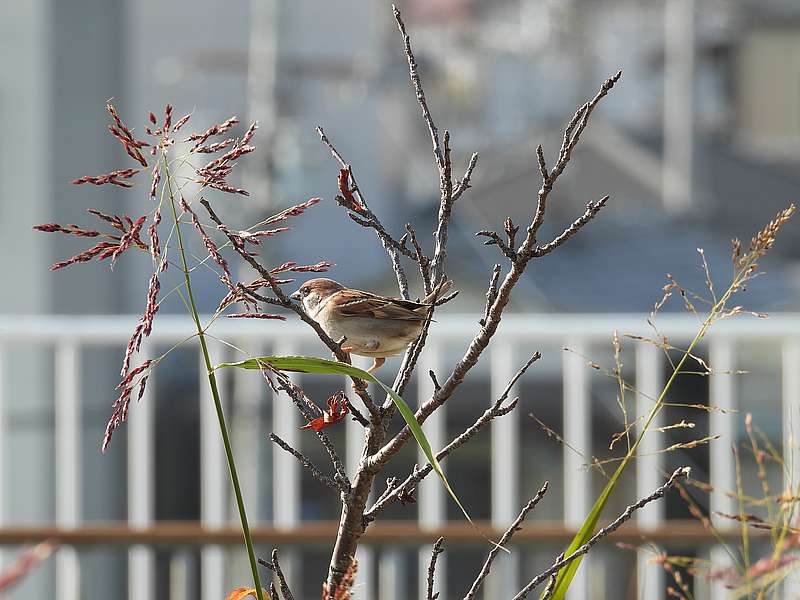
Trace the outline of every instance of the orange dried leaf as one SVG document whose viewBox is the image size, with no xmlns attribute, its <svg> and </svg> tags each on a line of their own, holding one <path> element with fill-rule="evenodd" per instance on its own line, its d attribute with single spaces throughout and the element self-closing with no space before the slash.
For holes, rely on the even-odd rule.
<svg viewBox="0 0 800 600">
<path fill-rule="evenodd" d="M 226 598 L 226 600 L 242 600 L 248 597 L 256 598 L 257 596 L 255 588 L 249 588 L 241 587 L 232 591 Z M 266 599 L 269 600 L 270 598 L 266 590 L 263 590 Z"/>
</svg>

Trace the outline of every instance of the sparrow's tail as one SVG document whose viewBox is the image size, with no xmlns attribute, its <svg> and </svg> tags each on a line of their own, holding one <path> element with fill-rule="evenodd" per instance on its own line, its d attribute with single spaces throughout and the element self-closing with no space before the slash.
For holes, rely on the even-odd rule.
<svg viewBox="0 0 800 600">
<path fill-rule="evenodd" d="M 452 288 L 453 284 L 452 280 L 446 279 L 441 282 L 435 287 L 433 291 L 422 299 L 421 304 L 432 304 L 440 299 Z"/>
</svg>

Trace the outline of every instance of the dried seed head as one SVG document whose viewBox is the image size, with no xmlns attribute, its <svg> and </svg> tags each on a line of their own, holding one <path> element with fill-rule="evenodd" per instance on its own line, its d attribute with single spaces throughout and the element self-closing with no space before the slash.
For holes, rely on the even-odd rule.
<svg viewBox="0 0 800 600">
<path fill-rule="evenodd" d="M 316 198 L 311 198 L 305 202 L 290 207 L 270 217 L 261 224 L 268 225 L 283 221 L 290 217 L 294 217 L 302 215 L 307 209 L 319 203 L 322 199 L 314 197 Z"/>
<path fill-rule="evenodd" d="M 137 399 L 141 399 L 144 393 L 147 380 L 149 376 L 149 371 L 156 361 L 152 360 L 146 360 L 138 367 L 130 371 L 123 379 L 117 387 L 121 391 L 119 396 L 114 403 L 112 414 L 107 424 L 103 438 L 101 447 L 101 451 L 105 452 L 111 440 L 114 431 L 126 420 L 127 417 L 132 391 L 138 384 L 139 388 Z M 138 382 L 134 380 L 142 375 Z"/>
<path fill-rule="evenodd" d="M 150 187 L 149 196 L 152 201 L 156 200 L 158 184 L 159 184 L 161 177 L 160 172 L 159 165 L 160 164 L 156 163 L 152 171 L 151 176 L 151 185 Z"/>
<path fill-rule="evenodd" d="M 115 262 L 118 257 L 132 246 L 135 242 L 140 246 L 145 246 L 139 237 L 141 229 L 147 218 L 146 216 L 141 216 L 135 222 L 131 224 L 129 230 L 121 237 L 118 246 L 111 255 L 111 268 L 113 268 Z"/>
<path fill-rule="evenodd" d="M 243 136 L 240 142 L 241 145 L 247 145 L 254 136 L 255 132 L 258 128 L 258 121 L 254 121 L 250 126 Z"/>
<path fill-rule="evenodd" d="M 737 268 L 744 268 L 749 264 L 753 265 L 752 270 L 755 266 L 755 261 L 766 253 L 774 244 L 777 234 L 780 229 L 791 217 L 795 211 L 795 205 L 791 204 L 789 207 L 777 213 L 774 219 L 771 221 L 751 239 L 747 252 L 738 259 Z"/>
<path fill-rule="evenodd" d="M 133 185 L 123 180 L 129 179 L 141 171 L 143 169 L 124 169 L 96 176 L 85 176 L 71 181 L 73 185 L 80 185 L 86 183 L 90 183 L 94 185 L 101 185 L 110 184 L 121 187 L 129 188 Z"/>
<path fill-rule="evenodd" d="M 176 132 L 180 130 L 190 118 L 192 113 L 188 113 L 180 118 L 175 124 L 173 128 L 173 132 Z"/>
</svg>

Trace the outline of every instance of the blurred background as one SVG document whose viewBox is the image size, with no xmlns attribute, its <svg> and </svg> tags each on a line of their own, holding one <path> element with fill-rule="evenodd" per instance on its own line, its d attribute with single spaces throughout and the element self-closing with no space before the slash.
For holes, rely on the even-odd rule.
<svg viewBox="0 0 800 600">
<path fill-rule="evenodd" d="M 125 342 L 142 308 L 150 263 L 125 257 L 112 272 L 96 263 L 51 273 L 47 266 L 84 248 L 78 240 L 35 234 L 30 227 L 43 222 L 88 224 L 87 207 L 140 215 L 147 192 L 70 186 L 71 178 L 127 167 L 127 159 L 106 130 L 105 102 L 111 97 L 126 123 L 139 129 L 169 101 L 195 131 L 238 114 L 244 127 L 258 119 L 257 151 L 244 161 L 241 182 L 253 195 L 215 199 L 227 219 L 241 227 L 315 195 L 325 199 L 266 249 L 273 262 L 336 262 L 330 276 L 353 287 L 392 294 L 394 281 L 386 256 L 370 231 L 355 226 L 335 203 L 337 166 L 315 132 L 319 124 L 352 166 L 370 206 L 397 237 L 409 221 L 430 249 L 438 205 L 438 176 L 388 2 L 156 0 L 31 0 L 0 3 L 0 132 L 0 254 L 5 257 L 0 296 L 0 535 L 3 565 L 9 565 L 23 543 L 72 530 L 74 545 L 65 546 L 6 597 L 217 599 L 249 579 L 224 468 L 194 346 L 179 349 L 163 365 L 105 456 L 98 453 Z M 474 237 L 475 230 L 500 229 L 506 215 L 526 226 L 540 185 L 534 149 L 541 142 L 552 165 L 568 118 L 619 68 L 625 75 L 594 116 L 550 203 L 542 238 L 558 234 L 591 201 L 610 194 L 609 206 L 570 243 L 528 268 L 493 349 L 440 418 L 425 426 L 436 445 L 445 443 L 476 418 L 533 350 L 545 355 L 518 387 L 521 406 L 447 461 L 448 475 L 474 516 L 502 528 L 547 478 L 552 488 L 511 557 L 499 560 L 485 598 L 507 598 L 552 561 L 605 483 L 602 473 L 581 467 L 593 457 L 609 457 L 608 441 L 620 428 L 616 381 L 585 365 L 584 355 L 610 368 L 612 331 L 646 331 L 646 315 L 661 296 L 666 273 L 699 293 L 706 287 L 697 248 L 703 248 L 720 286 L 730 281 L 730 237 L 747 239 L 800 192 L 800 4 L 792 0 L 407 0 L 398 2 L 410 31 L 431 111 L 440 129 L 450 129 L 457 175 L 474 150 L 481 155 L 469 190 L 458 203 L 451 231 L 448 273 L 462 293 L 442 311 L 420 369 L 446 373 L 478 324 L 491 266 L 503 257 Z M 727 407 L 740 413 L 665 411 L 664 424 L 691 418 L 695 430 L 669 430 L 653 437 L 652 450 L 721 433 L 719 444 L 642 458 L 617 494 L 609 515 L 660 484 L 662 472 L 687 463 L 697 479 L 716 482 L 718 493 L 695 493 L 704 510 L 736 512 L 722 490 L 735 487 L 730 445 L 742 438 L 746 411 L 776 446 L 791 454 L 791 415 L 800 424 L 800 317 L 796 317 L 800 279 L 800 235 L 791 222 L 763 266 L 768 273 L 741 296 L 749 309 L 773 313 L 771 321 L 735 320 L 700 350 L 719 369 L 749 371 L 740 377 L 684 377 L 675 393 L 683 402 Z M 326 569 L 338 501 L 265 438 L 273 429 L 321 459 L 321 449 L 298 434 L 299 416 L 269 393 L 257 376 L 229 377 L 226 400 L 252 520 L 256 522 L 263 555 L 278 544 L 299 598 L 316 598 Z M 464 522 L 433 480 L 421 488 L 417 504 L 394 508 L 385 516 L 406 526 L 362 548 L 357 598 L 391 600 L 417 596 L 432 541 L 447 524 Z M 671 580 L 651 557 L 605 543 L 582 567 L 573 598 L 662 598 Z M 655 541 L 668 552 L 726 563 L 710 534 L 691 524 L 686 504 L 677 495 L 642 513 L 627 542 Z M 219 335 L 268 352 L 326 353 L 292 320 L 284 324 L 220 324 Z M 451 540 L 442 570 L 442 598 L 461 597 L 486 554 L 485 541 Z M 656 348 L 625 341 L 624 373 L 642 389 L 659 391 L 669 364 Z M 164 304 L 146 353 L 162 352 L 191 329 L 178 301 Z M 676 343 L 693 335 L 697 321 L 689 315 L 667 315 L 662 330 Z M 198 272 L 202 309 L 212 311 L 222 295 L 214 274 Z M 707 577 L 686 575 L 696 598 L 725 598 L 724 585 Z M 333 434 L 354 467 L 358 459 L 359 431 L 350 424 Z M 342 382 L 303 379 L 302 385 L 319 403 Z M 403 476 L 418 459 L 409 447 L 388 473 Z M 754 465 L 743 464 L 745 485 L 761 490 Z M 800 597 L 793 574 L 778 597 Z M 767 473 L 777 491 L 786 485 L 779 467 Z M 409 402 L 428 391 L 423 380 L 409 390 Z M 531 414 L 566 440 L 571 450 L 549 435 Z M 380 371 L 389 381 L 397 360 Z"/>
</svg>

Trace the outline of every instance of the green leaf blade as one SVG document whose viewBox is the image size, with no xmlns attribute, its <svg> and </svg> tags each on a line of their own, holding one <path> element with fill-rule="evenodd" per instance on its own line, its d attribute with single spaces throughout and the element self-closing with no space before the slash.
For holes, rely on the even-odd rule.
<svg viewBox="0 0 800 600">
<path fill-rule="evenodd" d="M 627 465 L 628 461 L 626 458 L 617 469 L 596 501 L 583 523 L 580 529 L 573 539 L 569 546 L 565 551 L 564 555 L 569 556 L 589 541 L 594 534 L 601 515 L 611 494 L 615 488 L 619 478 Z M 552 600 L 564 600 L 568 589 L 581 563 L 583 557 L 578 557 L 560 570 L 552 596 Z"/>
</svg>

